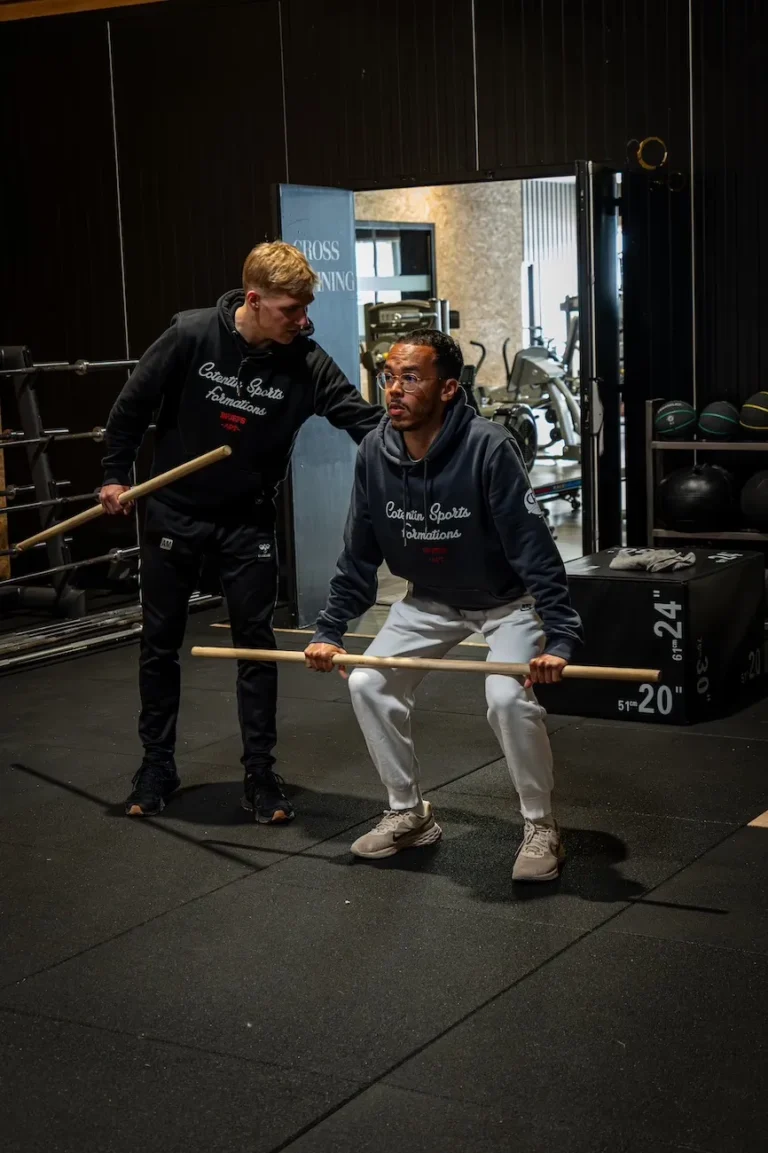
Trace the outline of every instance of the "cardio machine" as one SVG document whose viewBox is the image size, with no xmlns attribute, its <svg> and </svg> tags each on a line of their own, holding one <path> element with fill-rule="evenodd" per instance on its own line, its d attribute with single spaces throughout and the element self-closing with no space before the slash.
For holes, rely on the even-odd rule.
<svg viewBox="0 0 768 1153">
<path fill-rule="evenodd" d="M 579 378 L 574 375 L 573 364 L 578 345 L 578 298 L 567 296 L 560 309 L 566 313 L 567 339 L 562 360 L 554 352 L 551 341 L 545 345 L 540 328 L 532 329 L 532 345 L 517 352 L 510 366 L 508 354 L 509 338 L 504 342 L 502 350 L 506 373 L 506 390 L 514 403 L 523 403 L 535 410 L 541 410 L 551 428 L 550 441 L 541 447 L 546 450 L 563 441 L 562 459 L 579 461 L 581 456 L 581 413 L 579 399 Z"/>
<path fill-rule="evenodd" d="M 419 300 L 414 299 L 385 303 L 369 303 L 364 306 L 365 338 L 360 347 L 361 363 L 368 372 L 372 397 L 376 395 L 376 376 L 383 368 L 392 346 L 420 328 L 435 328 L 450 335 L 451 330 L 460 328 L 460 317 L 457 311 L 451 310 L 449 301 L 442 299 Z"/>
<path fill-rule="evenodd" d="M 483 385 L 479 384 L 477 379 L 486 355 L 486 347 L 480 342 L 470 340 L 469 344 L 481 350 L 477 365 L 465 363 L 460 380 L 470 403 L 479 414 L 495 422 L 502 423 L 512 435 L 518 444 L 527 470 L 532 468 L 536 460 L 538 445 L 538 436 L 535 416 L 530 406 L 524 403 L 516 402 L 509 404 L 499 403 L 493 400 Z"/>
<path fill-rule="evenodd" d="M 377 374 L 382 370 L 392 346 L 416 330 L 427 327 L 436 328 L 450 335 L 451 330 L 460 328 L 460 313 L 451 309 L 449 301 L 444 299 L 419 300 L 415 299 L 388 303 L 369 303 L 364 306 L 365 340 L 361 344 L 361 362 L 369 375 L 371 396 L 375 395 Z M 531 407 L 523 403 L 498 404 L 490 400 L 486 391 L 476 380 L 486 355 L 485 346 L 478 341 L 468 341 L 481 352 L 477 364 L 464 364 L 459 382 L 464 389 L 468 402 L 480 415 L 504 424 L 518 443 L 527 469 L 533 468 L 537 453 L 537 426 Z"/>
</svg>

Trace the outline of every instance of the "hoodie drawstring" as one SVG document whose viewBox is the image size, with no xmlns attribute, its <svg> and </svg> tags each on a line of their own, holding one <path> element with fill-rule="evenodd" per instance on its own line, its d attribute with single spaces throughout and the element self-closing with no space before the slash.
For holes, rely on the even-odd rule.
<svg viewBox="0 0 768 1153">
<path fill-rule="evenodd" d="M 402 535 L 403 544 L 407 548 L 408 540 L 407 534 L 409 506 L 409 478 L 411 470 L 410 466 L 403 466 L 402 471 L 402 504 L 403 512 Z M 428 532 L 429 518 L 429 502 L 428 487 L 429 483 L 427 458 L 423 459 L 422 465 L 424 533 Z"/>
</svg>

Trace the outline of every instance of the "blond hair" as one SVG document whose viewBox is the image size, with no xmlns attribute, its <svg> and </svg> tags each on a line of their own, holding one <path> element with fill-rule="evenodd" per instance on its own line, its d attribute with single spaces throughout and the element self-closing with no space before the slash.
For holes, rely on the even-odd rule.
<svg viewBox="0 0 768 1153">
<path fill-rule="evenodd" d="M 243 287 L 246 294 L 250 289 L 265 292 L 283 292 L 307 303 L 313 295 L 319 279 L 302 252 L 297 248 L 282 241 L 257 244 L 248 255 L 243 266 Z"/>
</svg>

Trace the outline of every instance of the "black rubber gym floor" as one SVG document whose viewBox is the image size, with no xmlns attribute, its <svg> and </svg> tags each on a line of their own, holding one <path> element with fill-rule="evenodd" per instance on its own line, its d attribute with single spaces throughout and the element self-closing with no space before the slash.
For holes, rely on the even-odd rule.
<svg viewBox="0 0 768 1153">
<path fill-rule="evenodd" d="M 768 1139 L 768 828 L 748 825 L 768 808 L 768 700 L 728 719 L 685 730 L 551 717 L 560 816 L 570 857 L 558 884 L 516 889 L 509 879 L 519 832 L 511 785 L 487 723 L 481 677 L 434 674 L 423 684 L 415 728 L 427 790 L 446 833 L 440 846 L 375 863 L 354 861 L 347 846 L 379 813 L 383 800 L 340 679 L 290 667 L 281 669 L 279 768 L 291 786 L 298 819 L 286 829 L 257 827 L 239 807 L 241 777 L 232 662 L 185 659 L 179 764 L 185 789 L 157 820 L 134 822 L 122 816 L 122 802 L 137 763 L 135 645 L 3 678 L 2 735 L 0 1039 L 2 1074 L 0 1129 L 4 1153 L 348 1153 L 540 1153 L 672 1153 L 764 1153 Z M 192 620 L 187 643 L 229 643 L 207 614 Z M 300 647 L 302 638 L 281 636 L 283 647 Z"/>
</svg>

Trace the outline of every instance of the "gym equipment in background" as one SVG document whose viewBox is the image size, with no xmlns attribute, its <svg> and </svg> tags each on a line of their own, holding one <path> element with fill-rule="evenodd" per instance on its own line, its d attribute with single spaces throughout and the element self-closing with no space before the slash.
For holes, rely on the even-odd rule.
<svg viewBox="0 0 768 1153">
<path fill-rule="evenodd" d="M 661 405 L 654 418 L 654 430 L 659 439 L 682 440 L 692 440 L 695 431 L 697 418 L 696 411 L 687 401 L 672 400 Z"/>
<path fill-rule="evenodd" d="M 480 350 L 480 355 L 476 365 L 465 361 L 458 381 L 464 389 L 469 404 L 478 415 L 484 415 L 480 406 L 485 403 L 485 389 L 478 381 L 478 376 L 486 357 L 486 348 L 482 343 L 470 340 L 469 344 Z"/>
<path fill-rule="evenodd" d="M 535 344 L 516 353 L 511 366 L 508 357 L 509 337 L 501 348 L 506 372 L 506 390 L 513 403 L 528 405 L 532 409 L 539 409 L 552 427 L 550 442 L 539 447 L 546 450 L 563 441 L 562 459 L 579 461 L 581 457 L 581 414 L 579 400 L 579 382 L 570 374 L 568 352 L 561 361 L 551 348 Z"/>
<path fill-rule="evenodd" d="M 82 433 L 44 425 L 37 390 L 58 384 L 62 373 L 80 377 L 96 372 L 127 371 L 135 366 L 136 360 L 86 361 L 35 363 L 27 345 L 0 346 L 0 383 L 6 418 L 10 407 L 19 430 L 5 429 L 0 436 L 0 464 L 4 464 L 7 448 L 25 449 L 7 456 L 16 474 L 6 477 L 0 473 L 0 671 L 135 638 L 140 627 L 137 518 L 115 518 L 105 530 L 106 538 L 97 555 L 73 557 L 66 524 L 56 521 L 62 509 L 81 501 L 96 502 L 97 492 L 65 495 L 72 482 L 54 477 L 51 452 L 55 447 L 60 461 L 67 449 L 101 443 L 105 433 L 100 427 Z M 32 515 L 40 525 L 39 544 L 31 544 L 21 552 L 8 542 L 8 522 L 21 534 L 33 527 Z M 220 595 L 195 591 L 190 599 L 190 610 L 220 602 Z M 39 624 L 40 613 L 59 619 Z M 94 505 L 87 517 L 98 516 L 100 506 Z M 98 469 L 99 454 L 94 455 L 94 467 Z M 28 498 L 24 503 L 15 503 L 21 495 Z M 42 558 L 44 567 L 35 567 Z"/>
<path fill-rule="evenodd" d="M 659 513 L 662 523 L 667 529 L 691 533 L 722 530 L 728 526 L 728 521 L 734 507 L 735 482 L 731 474 L 721 467 L 707 464 L 697 464 L 692 467 L 674 470 L 660 482 L 657 492 Z"/>
<path fill-rule="evenodd" d="M 734 405 L 727 401 L 720 400 L 710 403 L 700 413 L 698 421 L 698 430 L 701 437 L 706 440 L 713 440 L 724 441 L 736 439 L 740 435 L 739 412 Z"/>
<path fill-rule="evenodd" d="M 666 402 L 659 397 L 645 403 L 646 544 L 654 547 L 661 539 L 674 540 L 690 530 L 681 527 L 669 528 L 662 525 L 663 516 L 661 499 L 663 478 L 672 461 L 681 454 L 684 461 L 723 460 L 735 472 L 741 483 L 751 470 L 765 460 L 768 453 L 768 438 L 741 435 L 735 439 L 684 440 L 660 438 L 655 429 L 655 414 Z M 721 540 L 726 548 L 732 548 L 738 541 L 748 548 L 768 539 L 768 531 L 761 532 L 752 527 L 745 528 L 737 506 L 729 510 L 726 524 L 722 524 L 722 506 L 725 502 L 725 488 L 731 488 L 734 506 L 738 505 L 736 487 L 731 473 L 711 464 L 710 478 L 720 494 L 713 506 L 713 517 L 708 517 L 706 499 L 699 504 L 694 496 L 696 526 L 690 535 L 705 541 Z M 723 478 L 727 478 L 726 486 L 721 485 Z M 751 469 L 748 462 L 750 458 L 754 461 Z M 677 472 L 691 472 L 683 469 Z"/>
<path fill-rule="evenodd" d="M 529 406 L 522 404 L 500 405 L 495 409 L 491 418 L 493 422 L 500 423 L 511 433 L 520 448 L 526 468 L 529 472 L 533 467 L 537 459 L 538 433 L 534 412 Z"/>
<path fill-rule="evenodd" d="M 768 391 L 760 391 L 749 397 L 742 407 L 740 414 L 740 422 L 741 428 L 748 431 L 752 439 L 762 439 L 768 436 Z"/>
<path fill-rule="evenodd" d="M 414 299 L 387 303 L 369 303 L 364 306 L 365 338 L 360 347 L 360 360 L 369 375 L 369 396 L 373 399 L 377 394 L 376 376 L 383 369 L 392 346 L 420 328 L 434 328 L 450 335 L 451 330 L 460 328 L 460 316 L 458 312 L 450 309 L 450 301 L 443 299 L 420 300 Z"/>
<path fill-rule="evenodd" d="M 418 329 L 431 327 L 447 333 L 460 327 L 460 315 L 451 309 L 448 300 L 409 300 L 394 303 L 368 304 L 364 305 L 366 341 L 361 347 L 361 362 L 369 374 L 370 395 L 375 397 L 376 375 L 383 367 L 393 345 Z M 459 380 L 465 391 L 468 401 L 478 414 L 504 423 L 519 445 L 526 466 L 529 470 L 535 461 L 537 448 L 537 432 L 535 418 L 529 407 L 523 405 L 487 406 L 485 390 L 476 381 L 487 350 L 480 342 L 470 341 L 481 352 L 477 364 L 465 363 Z"/>
<path fill-rule="evenodd" d="M 531 346 L 517 352 L 510 366 L 508 350 L 511 338 L 505 340 L 501 349 L 505 368 L 504 385 L 485 386 L 477 382 L 477 374 L 485 356 L 485 349 L 479 342 L 469 341 L 483 351 L 472 381 L 480 415 L 505 424 L 521 446 L 526 465 L 530 469 L 541 451 L 563 442 L 562 459 L 579 461 L 581 448 L 581 414 L 579 400 L 579 381 L 572 368 L 578 349 L 579 319 L 577 297 L 567 297 L 561 308 L 566 314 L 567 339 L 562 361 L 552 349 L 552 340 L 545 344 L 539 327 L 531 328 Z M 550 440 L 541 446 L 538 436 L 537 412 L 541 412 L 551 427 Z"/>
<path fill-rule="evenodd" d="M 103 429 L 98 428 L 85 432 L 71 432 L 66 428 L 48 428 L 43 425 L 38 398 L 38 386 L 61 373 L 83 376 L 95 372 L 131 369 L 137 362 L 133 360 L 54 362 L 34 363 L 30 349 L 25 345 L 0 347 L 0 385 L 10 387 L 3 399 L 11 399 L 21 429 L 0 432 L 0 453 L 12 448 L 26 449 L 26 472 L 32 484 L 23 486 L 34 493 L 36 500 L 30 504 L 38 512 L 41 529 L 49 527 L 55 519 L 62 497 L 52 469 L 49 449 L 60 442 L 90 440 L 96 445 L 103 440 Z M 71 585 L 68 576 L 72 559 L 66 539 L 52 539 L 47 546 L 49 569 L 66 575 L 56 575 L 46 588 L 15 590 L 19 604 L 34 610 L 47 607 L 57 616 L 84 616 L 86 611 L 85 593 Z M 2 552 L 5 561 L 0 567 L 0 574 L 7 583 L 11 576 L 10 558 L 15 554 L 8 542 L 7 517 L 3 517 Z M 24 457 L 16 452 L 13 456 L 14 467 L 18 468 Z"/>
<path fill-rule="evenodd" d="M 688 724 L 712 718 L 745 700 L 751 687 L 764 674 L 765 558 L 756 552 L 720 551 L 713 547 L 690 549 L 686 543 L 685 551 L 695 553 L 695 565 L 673 572 L 654 573 L 610 569 L 617 548 L 565 563 L 573 606 L 583 620 L 585 643 L 573 660 L 590 665 L 622 664 L 661 669 L 661 683 L 629 686 L 571 681 L 555 686 L 536 686 L 536 695 L 543 707 L 553 713 L 662 724 Z"/>
<path fill-rule="evenodd" d="M 501 424 L 509 431 L 519 446 L 526 469 L 530 472 L 536 460 L 538 445 L 538 432 L 534 413 L 528 405 L 521 404 L 499 405 L 489 401 L 487 392 L 483 385 L 479 384 L 477 378 L 486 357 L 486 348 L 480 341 L 469 341 L 470 345 L 481 350 L 477 365 L 465 363 L 459 380 L 466 392 L 469 402 L 478 414 Z"/>
<path fill-rule="evenodd" d="M 762 470 L 753 475 L 745 484 L 742 489 L 740 499 L 740 505 L 745 527 L 763 532 L 768 532 L 768 471 Z"/>
<path fill-rule="evenodd" d="M 0 376 L 7 377 L 27 376 L 31 374 L 70 373 L 77 375 L 85 375 L 95 371 L 106 371 L 124 369 L 131 369 L 137 365 L 137 360 L 88 361 L 81 359 L 73 362 L 50 362 L 34 363 L 30 361 L 22 367 L 0 368 Z M 0 367 L 4 362 L 0 360 Z"/>
</svg>

